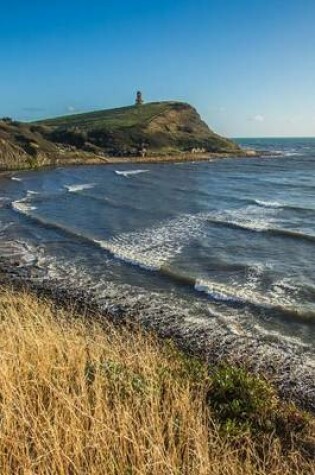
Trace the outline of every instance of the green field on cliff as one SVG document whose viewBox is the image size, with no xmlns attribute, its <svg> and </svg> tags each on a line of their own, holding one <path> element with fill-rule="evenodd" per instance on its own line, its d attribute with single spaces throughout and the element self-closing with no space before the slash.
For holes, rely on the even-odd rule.
<svg viewBox="0 0 315 475">
<path fill-rule="evenodd" d="M 179 103 L 167 101 L 165 102 L 155 102 L 146 104 L 139 106 L 127 106 L 118 108 L 101 110 L 85 113 L 69 115 L 40 121 L 40 123 L 48 126 L 59 127 L 67 127 L 76 126 L 82 128 L 100 128 L 104 127 L 114 129 L 124 127 L 144 126 L 158 116 L 170 110 Z"/>
<path fill-rule="evenodd" d="M 185 152 L 197 149 L 207 152 L 240 152 L 239 147 L 231 140 L 224 138 L 213 132 L 201 118 L 196 109 L 187 103 L 172 101 L 156 102 L 139 105 L 103 110 L 48 119 L 35 123 L 38 125 L 48 127 L 54 131 L 49 138 L 58 143 L 68 143 L 82 148 L 86 143 L 90 147 L 97 147 L 110 155 L 134 153 L 134 150 L 144 143 L 149 151 L 173 153 Z"/>
<path fill-rule="evenodd" d="M 140 156 L 144 149 L 146 157 L 171 157 L 197 153 L 202 154 L 210 153 L 239 155 L 244 153 L 236 143 L 213 132 L 194 107 L 184 102 L 166 101 L 89 112 L 45 119 L 31 123 L 19 122 L 9 118 L 0 119 L 0 169 L 6 170 L 13 169 L 36 168 L 47 165 L 55 165 L 59 163 L 85 163 L 105 157 L 124 157 L 128 159 Z"/>
</svg>

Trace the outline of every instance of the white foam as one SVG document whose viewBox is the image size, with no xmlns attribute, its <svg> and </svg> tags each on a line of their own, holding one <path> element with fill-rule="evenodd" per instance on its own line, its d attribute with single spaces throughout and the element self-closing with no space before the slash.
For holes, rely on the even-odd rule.
<svg viewBox="0 0 315 475">
<path fill-rule="evenodd" d="M 159 269 L 162 263 L 163 262 L 156 259 L 154 263 L 151 258 L 145 255 L 137 256 L 137 250 L 131 250 L 130 248 L 126 249 L 122 247 L 120 249 L 119 245 L 112 243 L 108 241 L 94 241 L 97 243 L 104 249 L 111 253 L 115 257 L 126 262 L 140 267 L 146 270 L 154 271 Z"/>
<path fill-rule="evenodd" d="M 216 301 L 230 303 L 238 303 L 244 301 L 244 295 L 241 295 L 233 288 L 221 283 L 203 279 L 197 279 L 195 285 L 195 290 L 197 291 L 206 293 L 211 298 Z"/>
<path fill-rule="evenodd" d="M 299 156 L 300 154 L 300 152 L 294 151 L 286 151 L 288 152 L 284 152 L 284 156 L 286 157 Z"/>
<path fill-rule="evenodd" d="M 208 279 L 197 279 L 195 285 L 195 290 L 201 292 L 206 293 L 213 301 L 230 304 L 237 303 L 251 304 L 259 306 L 263 306 L 266 308 L 272 308 L 272 303 L 267 294 L 264 294 L 255 290 L 253 282 L 249 278 L 249 282 L 242 285 L 236 283 L 232 284 L 226 284 Z"/>
<path fill-rule="evenodd" d="M 287 157 L 298 156 L 302 153 L 298 152 L 296 149 L 292 149 L 290 150 L 271 150 L 271 154 L 270 157 Z"/>
<path fill-rule="evenodd" d="M 34 195 L 38 195 L 39 193 L 39 192 L 31 190 L 27 190 L 27 197 L 34 196 Z"/>
<path fill-rule="evenodd" d="M 170 261 L 183 250 L 181 249 L 190 242 L 192 238 L 200 235 L 206 218 L 201 214 L 199 215 L 185 215 L 163 223 L 158 226 L 146 229 L 142 231 L 122 234 L 115 237 L 110 240 L 95 241 L 103 248 L 119 259 L 149 270 L 159 270 L 165 263 Z"/>
<path fill-rule="evenodd" d="M 279 330 L 271 330 L 270 328 L 266 328 L 260 324 L 258 323 L 254 325 L 253 330 L 255 331 L 256 335 L 260 335 L 262 339 L 263 338 L 268 341 L 283 342 L 283 339 L 284 340 L 290 344 L 297 346 L 297 345 L 306 349 L 308 349 L 308 345 L 302 342 L 300 337 L 294 336 L 290 336 L 286 334 Z"/>
<path fill-rule="evenodd" d="M 13 176 L 12 178 L 11 176 L 11 180 L 19 182 L 22 182 L 22 179 L 19 177 L 17 177 Z"/>
<path fill-rule="evenodd" d="M 25 266 L 33 264 L 36 258 L 37 249 L 33 246 L 25 241 L 21 241 L 17 240 L 18 241 L 10 241 L 0 242 L 0 252 L 3 257 L 10 259 L 16 259 L 20 264 Z"/>
<path fill-rule="evenodd" d="M 90 189 L 94 187 L 95 185 L 95 183 L 89 183 L 85 184 L 79 184 L 69 185 L 65 185 L 65 188 L 70 192 L 78 192 L 84 190 Z"/>
<path fill-rule="evenodd" d="M 239 283 L 236 281 L 229 284 L 211 280 L 207 278 L 201 279 L 197 279 L 195 285 L 195 290 L 206 293 L 212 298 L 217 301 L 229 303 L 252 303 L 256 305 L 262 305 L 267 306 L 271 304 L 269 296 L 265 293 L 261 293 L 258 289 L 260 284 L 261 278 L 266 268 L 259 263 L 253 263 L 248 269 L 245 282 Z"/>
<path fill-rule="evenodd" d="M 23 214 L 29 214 L 29 212 L 37 209 L 36 207 L 31 205 L 31 204 L 26 202 L 23 200 L 18 200 L 20 201 L 16 201 L 12 202 L 12 207 L 14 210 Z"/>
<path fill-rule="evenodd" d="M 122 171 L 116 170 L 115 173 L 120 176 L 125 176 L 123 177 L 127 178 L 131 176 L 134 176 L 139 174 L 148 172 L 150 170 L 140 169 L 138 170 L 132 170 Z"/>
<path fill-rule="evenodd" d="M 261 266 L 257 266 L 250 269 L 247 275 L 247 280 L 243 283 L 238 282 L 224 283 L 205 278 L 197 279 L 195 285 L 195 290 L 206 293 L 211 299 L 217 302 L 229 304 L 238 303 L 249 304 L 261 307 L 265 309 L 276 309 L 291 313 L 295 313 L 302 316 L 307 315 L 314 311 L 307 305 L 300 305 L 297 309 L 296 300 L 296 294 L 298 291 L 298 287 L 295 283 L 288 279 L 284 279 L 273 283 L 269 289 L 262 290 L 260 286 L 262 277 L 264 270 Z"/>
<path fill-rule="evenodd" d="M 270 229 L 277 220 L 277 214 L 279 213 L 279 209 L 275 208 L 268 208 L 251 205 L 246 207 L 242 208 L 219 211 L 214 213 L 209 213 L 208 218 L 210 222 L 217 223 L 221 223 L 255 231 L 265 231 Z"/>
<path fill-rule="evenodd" d="M 268 208 L 281 208 L 284 206 L 283 204 L 276 201 L 268 201 L 258 200 L 259 199 L 255 200 L 255 203 L 260 206 Z"/>
</svg>

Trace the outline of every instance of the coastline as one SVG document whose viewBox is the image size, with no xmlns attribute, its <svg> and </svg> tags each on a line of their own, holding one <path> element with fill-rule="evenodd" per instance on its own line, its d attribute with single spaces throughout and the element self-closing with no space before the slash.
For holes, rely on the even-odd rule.
<svg viewBox="0 0 315 475">
<path fill-rule="evenodd" d="M 292 400 L 302 407 L 315 412 L 315 372 L 314 359 L 308 358 L 308 353 L 304 354 L 304 346 L 300 347 L 274 339 L 263 341 L 256 335 L 237 331 L 230 333 L 224 330 L 224 322 L 217 322 L 214 315 L 206 315 L 202 322 L 189 313 L 184 302 L 174 311 L 166 298 L 162 301 L 158 310 L 149 305 L 149 297 L 141 301 L 137 295 L 141 293 L 140 289 L 127 289 L 126 293 L 133 294 L 134 302 L 130 305 L 130 300 L 114 289 L 109 288 L 108 294 L 100 303 L 93 293 L 85 289 L 77 289 L 73 283 L 62 283 L 51 280 L 41 284 L 35 269 L 19 268 L 19 262 L 12 262 L 7 265 L 0 259 L 0 283 L 28 289 L 38 295 L 48 296 L 60 305 L 76 305 L 94 315 L 98 314 L 121 325 L 127 321 L 154 331 L 162 338 L 169 338 L 176 342 L 178 346 L 188 354 L 200 357 L 211 365 L 225 360 L 237 365 L 246 365 L 250 372 L 270 377 L 284 399 Z M 110 157 L 94 164 L 118 164 L 122 165 L 152 163 L 177 163 L 219 160 L 226 158 L 259 157 L 264 155 L 259 153 L 252 154 L 248 152 L 240 155 L 230 154 L 188 154 L 184 156 L 160 156 L 129 159 Z M 93 164 L 84 162 L 80 163 L 60 163 L 38 168 L 38 170 L 49 167 Z M 0 172 L 0 174 L 10 176 L 14 170 Z"/>
<path fill-rule="evenodd" d="M 198 154 L 185 153 L 172 155 L 154 155 L 143 157 L 115 157 L 113 156 L 103 157 L 95 155 L 87 155 L 79 154 L 79 156 L 59 156 L 43 161 L 43 163 L 35 166 L 11 167 L 5 167 L 0 165 L 0 176 L 6 176 L 18 171 L 33 171 L 58 167 L 59 166 L 79 166 L 100 165 L 123 164 L 121 165 L 138 164 L 178 163 L 193 162 L 198 162 L 209 161 L 218 159 L 222 160 L 228 158 L 259 158 L 266 155 L 263 151 L 259 152 L 252 150 L 243 150 L 239 153 L 234 152 L 220 153 L 215 153 L 213 152 Z"/>
<path fill-rule="evenodd" d="M 210 367 L 226 364 L 237 367 L 245 367 L 248 372 L 268 379 L 273 384 L 284 401 L 292 402 L 302 409 L 315 413 L 315 370 L 314 361 L 307 353 L 306 349 L 280 340 L 269 340 L 263 341 L 257 335 L 238 332 L 228 332 L 223 323 L 211 315 L 195 318 L 183 301 L 175 308 L 171 304 L 169 295 L 164 295 L 156 305 L 150 302 L 150 294 L 146 295 L 141 288 L 126 286 L 121 289 L 109 282 L 106 294 L 99 300 L 93 291 L 86 288 L 78 288 L 74 282 L 66 283 L 57 279 L 41 281 L 34 268 L 19 268 L 19 262 L 4 263 L 0 261 L 0 285 L 16 290 L 27 290 L 40 298 L 52 300 L 58 307 L 75 310 L 93 318 L 96 316 L 119 325 L 127 325 L 136 328 L 142 328 L 157 335 L 160 339 L 173 341 L 178 348 L 186 354 L 201 359 Z"/>
</svg>

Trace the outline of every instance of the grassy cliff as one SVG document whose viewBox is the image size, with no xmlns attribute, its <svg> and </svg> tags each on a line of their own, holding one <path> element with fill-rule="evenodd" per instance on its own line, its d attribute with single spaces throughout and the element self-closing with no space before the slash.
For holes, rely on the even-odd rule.
<svg viewBox="0 0 315 475">
<path fill-rule="evenodd" d="M 223 154 L 238 155 L 245 153 L 232 141 L 215 134 L 201 118 L 196 110 L 188 104 L 179 102 L 156 102 L 137 106 L 132 106 L 54 118 L 32 123 L 23 123 L 6 118 L 0 119 L 0 170 L 34 168 L 49 165 L 85 163 L 99 163 L 103 161 L 113 161 L 114 159 L 133 160 L 139 157 L 159 158 L 168 157 L 168 158 L 187 159 L 207 154 Z"/>
<path fill-rule="evenodd" d="M 194 148 L 203 149 L 208 152 L 240 152 L 239 148 L 235 143 L 212 132 L 193 107 L 188 104 L 179 102 L 155 102 L 142 105 L 118 108 L 62 117 L 41 121 L 41 125 L 53 127 L 54 131 L 52 135 L 56 140 L 65 141 L 74 144 L 79 142 L 92 145 L 100 148 L 111 154 L 119 154 L 126 155 L 134 153 L 143 143 L 149 152 L 179 152 L 190 151 Z"/>
<path fill-rule="evenodd" d="M 314 419 L 288 403 L 282 402 L 268 382 L 235 367 L 208 368 L 204 363 L 184 355 L 168 342 L 160 342 L 156 337 L 129 326 L 117 326 L 96 315 L 89 319 L 71 310 L 67 311 L 49 301 L 40 300 L 31 294 L 0 289 L 0 355 L 1 359 L 0 384 L 0 474 L 5 475 L 27 474 L 164 475 L 268 475 L 310 474 L 315 472 L 314 453 Z"/>
</svg>

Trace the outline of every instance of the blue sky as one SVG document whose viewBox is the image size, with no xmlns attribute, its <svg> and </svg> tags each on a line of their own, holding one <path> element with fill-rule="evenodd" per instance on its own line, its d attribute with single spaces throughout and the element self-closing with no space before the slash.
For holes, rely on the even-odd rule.
<svg viewBox="0 0 315 475">
<path fill-rule="evenodd" d="M 132 103 L 136 89 L 142 89 L 146 101 L 165 100 L 182 100 L 193 104 L 213 129 L 227 136 L 315 136 L 315 0 L 309 0 L 68 0 L 48 2 L 36 0 L 17 0 L 1 4 L 0 27 L 0 116 L 8 115 L 21 120 L 28 120 L 88 110 L 120 106 Z"/>
</svg>

